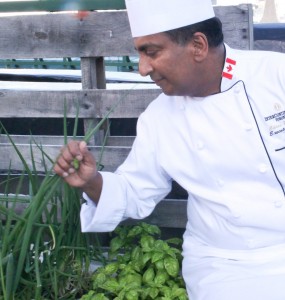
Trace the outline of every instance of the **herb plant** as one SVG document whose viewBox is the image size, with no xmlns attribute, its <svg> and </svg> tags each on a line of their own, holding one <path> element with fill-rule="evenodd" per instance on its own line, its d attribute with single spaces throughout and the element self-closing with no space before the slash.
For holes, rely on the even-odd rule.
<svg viewBox="0 0 285 300">
<path fill-rule="evenodd" d="M 3 126 L 2 130 L 7 136 L 21 160 L 23 167 L 23 174 L 18 178 L 19 182 L 15 191 L 8 193 L 12 177 L 12 170 L 10 170 L 6 181 L 2 182 L 6 187 L 7 192 L 0 195 L 0 300 L 19 300 L 33 299 L 37 300 L 68 299 L 77 299 L 89 289 L 90 277 L 90 264 L 92 260 L 104 261 L 100 245 L 96 240 L 90 240 L 90 235 L 81 233 L 80 218 L 81 192 L 71 187 L 49 169 L 46 165 L 54 163 L 44 150 L 43 146 L 36 143 L 32 145 L 30 151 L 32 166 L 28 166 L 26 159 Z M 33 152 L 35 148 L 39 149 L 42 156 L 42 162 L 45 168 L 44 172 L 37 171 Z M 86 142 L 93 136 L 107 118 L 111 111 L 94 128 L 90 129 L 84 138 Z M 20 193 L 25 178 L 28 178 L 29 192 L 28 196 Z M 64 138 L 67 143 L 66 116 L 65 112 L 64 121 Z M 72 138 L 76 138 L 76 126 Z M 20 213 L 16 208 L 21 205 Z M 78 111 L 75 119 L 78 120 Z"/>
<path fill-rule="evenodd" d="M 119 226 L 115 231 L 116 236 L 111 239 L 109 251 L 108 262 L 105 266 L 99 267 L 94 273 L 92 277 L 92 282 L 93 288 L 80 300 L 106 300 L 110 299 L 121 300 L 157 299 L 158 300 L 184 300 L 188 299 L 183 280 L 180 273 L 182 256 L 181 255 L 181 239 L 177 238 L 166 240 L 160 238 L 161 231 L 157 226 L 148 224 L 143 222 L 133 226 Z"/>
</svg>

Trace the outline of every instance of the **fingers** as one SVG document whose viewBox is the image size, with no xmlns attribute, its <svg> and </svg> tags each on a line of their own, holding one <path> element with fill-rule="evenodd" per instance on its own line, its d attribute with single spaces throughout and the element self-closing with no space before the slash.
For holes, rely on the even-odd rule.
<svg viewBox="0 0 285 300">
<path fill-rule="evenodd" d="M 81 144 L 77 141 L 70 141 L 67 146 L 63 147 L 61 150 L 60 154 L 57 159 L 54 169 L 55 173 L 56 173 L 61 176 L 66 177 L 70 174 L 74 173 L 75 171 L 73 164 L 74 159 L 76 159 L 80 162 L 83 158 L 83 155 L 80 150 L 79 144 Z"/>
<path fill-rule="evenodd" d="M 80 154 L 81 152 L 82 157 L 78 157 L 81 158 L 83 160 L 84 157 L 84 163 L 90 167 L 96 167 L 96 162 L 94 157 L 89 150 L 88 151 L 87 145 L 85 141 L 81 141 L 79 144 Z M 80 159 L 79 160 L 80 162 Z"/>
<path fill-rule="evenodd" d="M 83 152 L 83 154 L 86 153 L 88 151 L 87 148 L 87 143 L 85 141 L 81 141 L 79 144 L 79 148 L 82 154 Z"/>
<path fill-rule="evenodd" d="M 88 182 L 94 178 L 97 173 L 96 161 L 92 153 L 88 150 L 86 142 L 82 141 L 70 141 L 67 145 L 62 148 L 60 154 L 57 159 L 53 169 L 55 173 L 64 178 L 66 182 L 72 186 L 80 187 L 85 186 Z"/>
</svg>

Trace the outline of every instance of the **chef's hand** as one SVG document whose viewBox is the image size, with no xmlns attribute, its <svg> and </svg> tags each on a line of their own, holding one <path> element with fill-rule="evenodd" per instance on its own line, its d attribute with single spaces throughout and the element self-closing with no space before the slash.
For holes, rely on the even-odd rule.
<svg viewBox="0 0 285 300">
<path fill-rule="evenodd" d="M 78 141 L 72 140 L 67 145 L 62 148 L 54 166 L 54 172 L 63 178 L 70 186 L 77 187 L 81 188 L 94 202 L 98 202 L 101 193 L 102 187 L 102 178 L 101 174 L 97 170 L 96 165 L 96 161 L 93 155 L 87 148 L 86 142 L 82 141 Z"/>
</svg>

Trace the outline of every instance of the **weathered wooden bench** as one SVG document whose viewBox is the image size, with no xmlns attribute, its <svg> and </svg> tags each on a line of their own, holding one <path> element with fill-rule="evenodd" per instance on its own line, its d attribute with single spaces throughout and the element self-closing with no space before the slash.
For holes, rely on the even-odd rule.
<svg viewBox="0 0 285 300">
<path fill-rule="evenodd" d="M 79 118 L 85 121 L 91 120 L 96 124 L 115 104 L 119 102 L 115 110 L 111 113 L 110 118 L 119 118 L 124 119 L 137 118 L 150 102 L 161 92 L 158 88 L 144 89 L 106 89 L 106 83 L 104 63 L 104 57 L 115 56 L 137 56 L 134 48 L 125 11 L 111 11 L 95 12 L 90 12 L 84 19 L 77 19 L 73 13 L 62 13 L 0 17 L 0 58 L 9 59 L 79 57 L 81 61 L 82 90 L 70 89 L 70 85 L 66 90 L 43 90 L 39 84 L 39 90 L 4 89 L 0 91 L 0 119 L 11 118 L 17 123 L 17 118 L 62 118 L 64 114 L 64 102 L 66 102 L 67 117 L 74 118 L 79 104 Z M 250 5 L 239 6 L 215 7 L 216 15 L 222 19 L 226 43 L 233 47 L 243 49 L 253 49 L 252 9 Z M 160 203 L 154 212 L 147 220 L 162 227 L 173 228 L 185 228 L 187 195 L 176 186 L 174 190 L 169 197 Z M 105 147 L 103 159 L 104 170 L 114 171 L 127 155 L 134 137 L 114 136 L 109 136 L 108 143 Z M 3 133 L 0 137 L 0 170 L 4 171 L 9 169 L 22 170 L 22 164 L 6 136 Z M 62 136 L 34 136 L 33 138 L 43 145 L 46 152 L 52 157 L 56 157 L 63 142 Z M 31 166 L 30 147 L 30 136 L 12 136 L 14 141 L 27 161 Z M 102 139 L 98 134 L 90 143 L 90 147 L 96 156 L 100 152 Z M 38 170 L 43 170 L 43 162 L 39 151 L 35 146 L 34 158 Z"/>
</svg>

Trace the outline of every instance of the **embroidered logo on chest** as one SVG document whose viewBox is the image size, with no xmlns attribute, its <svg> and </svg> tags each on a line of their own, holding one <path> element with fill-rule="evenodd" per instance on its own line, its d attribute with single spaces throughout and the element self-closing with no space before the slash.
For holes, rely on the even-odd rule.
<svg viewBox="0 0 285 300">
<path fill-rule="evenodd" d="M 281 104 L 279 103 L 275 103 L 274 106 L 275 113 L 265 117 L 265 121 L 269 126 L 270 137 L 271 136 L 276 135 L 282 133 L 284 133 L 285 135 L 285 111 Z"/>
</svg>

